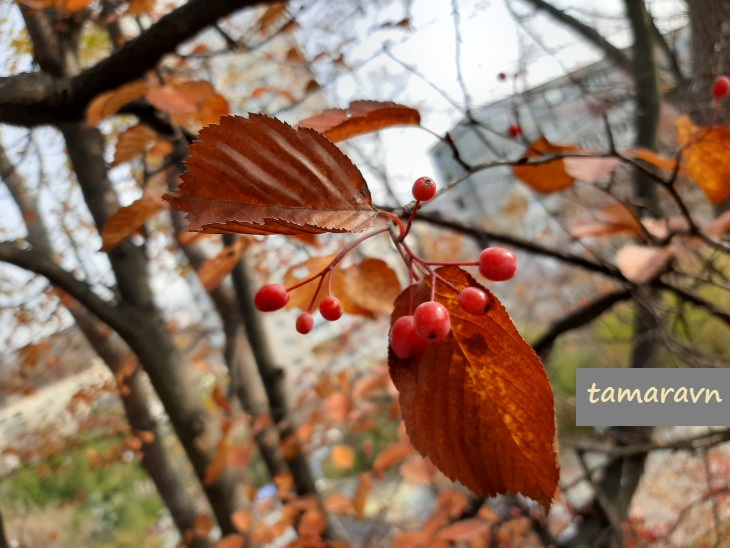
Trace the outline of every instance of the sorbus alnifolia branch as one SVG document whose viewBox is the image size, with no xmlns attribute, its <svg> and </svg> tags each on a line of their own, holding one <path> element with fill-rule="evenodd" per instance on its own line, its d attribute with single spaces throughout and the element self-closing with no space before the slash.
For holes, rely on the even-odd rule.
<svg viewBox="0 0 730 548">
<path fill-rule="evenodd" d="M 463 292 L 436 273 L 435 266 L 477 266 L 484 277 L 493 281 L 509 280 L 515 273 L 517 266 L 516 256 L 508 250 L 494 247 L 483 250 L 478 261 L 462 262 L 431 262 L 419 256 L 405 242 L 418 212 L 422 201 L 428 201 L 438 194 L 435 181 L 427 177 L 417 179 L 412 191 L 416 201 L 406 225 L 395 213 L 379 210 L 378 214 L 389 219 L 392 224 L 365 234 L 348 244 L 320 271 L 288 288 L 278 284 L 270 284 L 259 290 L 257 308 L 262 311 L 270 311 L 283 308 L 289 300 L 289 293 L 317 280 L 317 287 L 306 311 L 297 318 L 297 331 L 304 334 L 311 332 L 314 322 L 312 311 L 327 278 L 327 295 L 320 301 L 319 310 L 323 318 L 334 322 L 342 316 L 342 306 L 338 298 L 332 294 L 333 271 L 349 252 L 368 239 L 388 231 L 391 239 L 408 271 L 409 285 L 409 316 L 397 319 L 391 332 L 391 348 L 400 359 L 418 356 L 425 350 L 424 344 L 444 340 L 450 332 L 450 319 L 448 311 L 444 305 L 436 301 L 436 284 L 440 282 L 457 294 L 462 308 L 471 314 L 480 315 L 487 313 L 489 305 L 489 296 L 479 288 L 466 288 Z M 414 289 L 417 283 L 428 277 L 431 284 L 430 300 L 414 308 Z M 423 344 L 413 339 L 414 335 L 424 340 Z"/>
</svg>

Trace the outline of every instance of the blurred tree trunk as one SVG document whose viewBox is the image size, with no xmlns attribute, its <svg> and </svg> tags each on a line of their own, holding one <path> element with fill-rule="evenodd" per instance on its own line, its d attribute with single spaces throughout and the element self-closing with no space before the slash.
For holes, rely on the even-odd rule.
<svg viewBox="0 0 730 548">
<path fill-rule="evenodd" d="M 9 548 L 9 545 L 6 534 L 3 521 L 1 509 L 0 511 L 0 548 Z"/>
<path fill-rule="evenodd" d="M 125 414 L 132 432 L 148 432 L 152 434 L 152 440 L 144 444 L 141 450 L 143 456 L 142 463 L 156 487 L 161 498 L 169 510 L 173 520 L 183 538 L 187 531 L 193 531 L 198 512 L 183 483 L 183 474 L 174 468 L 164 448 L 157 424 L 150 410 L 137 363 L 127 347 L 112 332 L 96 319 L 75 300 L 65 299 L 64 304 L 76 322 L 81 332 L 118 381 L 122 381 L 125 392 L 120 394 Z M 46 226 L 38 212 L 37 199 L 31 192 L 25 180 L 17 171 L 0 144 L 0 177 L 5 183 L 25 222 L 28 235 L 28 243 L 52 260 L 57 261 L 58 254 L 53 250 Z M 202 547 L 208 544 L 204 539 L 194 539 L 193 545 Z M 126 363 L 131 357 L 132 363 Z"/>
<path fill-rule="evenodd" d="M 160 399 L 204 489 L 214 514 L 224 535 L 235 531 L 230 518 L 236 507 L 236 490 L 230 475 L 225 473 L 214 481 L 204 482 L 206 471 L 213 456 L 198 442 L 206 428 L 207 414 L 183 367 L 185 360 L 176 347 L 161 315 L 154 302 L 147 269 L 148 265 L 144 249 L 126 240 L 108 254 L 117 283 L 118 293 L 118 305 L 135 319 L 127 325 L 114 327 L 136 354 Z M 116 195 L 108 178 L 104 155 L 104 138 L 97 129 L 87 127 L 84 122 L 60 124 L 72 166 L 97 229 L 101 232 L 109 218 L 119 207 Z M 22 12 L 31 38 L 35 57 L 41 69 L 54 77 L 69 77 L 79 73 L 77 58 L 77 38 L 80 25 L 71 17 L 65 18 L 62 26 L 49 11 L 33 11 L 23 8 Z"/>
</svg>

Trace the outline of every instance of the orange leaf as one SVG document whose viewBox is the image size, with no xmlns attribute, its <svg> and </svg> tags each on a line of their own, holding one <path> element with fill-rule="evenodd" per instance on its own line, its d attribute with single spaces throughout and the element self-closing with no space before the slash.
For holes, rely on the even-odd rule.
<svg viewBox="0 0 730 548">
<path fill-rule="evenodd" d="M 284 276 L 283 283 L 286 287 L 290 287 L 309 278 L 318 273 L 328 266 L 337 254 L 332 255 L 312 257 L 303 263 L 290 267 Z M 317 288 L 317 279 L 313 282 L 305 285 L 291 292 L 286 307 L 288 309 L 298 308 L 303 310 L 307 310 L 311 302 Z M 319 294 L 314 304 L 314 310 L 318 307 L 319 303 L 326 295 L 326 291 Z"/>
<path fill-rule="evenodd" d="M 207 537 L 214 525 L 214 520 L 210 515 L 204 514 L 203 515 L 199 515 L 195 518 L 194 527 L 195 532 L 196 536 L 203 537 Z"/>
<path fill-rule="evenodd" d="M 250 529 L 253 522 L 253 514 L 252 510 L 248 509 L 242 509 L 244 510 L 239 510 L 233 513 L 231 517 L 231 521 L 234 526 L 239 532 L 243 533 L 247 533 Z"/>
<path fill-rule="evenodd" d="M 123 240 L 138 230 L 149 219 L 161 211 L 165 209 L 165 205 L 158 196 L 152 193 L 146 191 L 143 196 L 128 206 L 121 208 L 110 217 L 103 229 L 101 234 L 102 242 L 102 246 L 101 251 L 108 252 L 114 248 Z"/>
<path fill-rule="evenodd" d="M 355 453 L 351 447 L 344 445 L 334 445 L 332 449 L 331 459 L 333 464 L 340 469 L 351 469 L 355 463 Z"/>
<path fill-rule="evenodd" d="M 556 159 L 537 165 L 516 165 L 513 169 L 515 177 L 522 181 L 535 191 L 543 193 L 548 193 L 562 190 L 574 184 L 574 178 L 566 172 L 563 159 Z M 535 142 L 531 143 L 525 156 L 529 158 L 538 158 L 545 155 L 550 155 L 559 153 L 580 151 L 579 147 L 553 145 L 543 136 Z"/>
<path fill-rule="evenodd" d="M 218 122 L 220 117 L 228 114 L 229 108 L 227 100 L 215 90 L 209 82 L 203 81 L 192 81 L 175 84 L 168 84 L 151 90 L 147 95 L 148 101 L 157 108 L 169 114 L 174 122 L 183 125 L 201 126 Z"/>
<path fill-rule="evenodd" d="M 361 174 L 347 156 L 320 134 L 306 127 L 296 130 L 281 121 L 263 115 L 251 114 L 249 118 L 229 116 L 221 118 L 220 125 L 207 126 L 200 133 L 200 139 L 190 147 L 190 156 L 186 163 L 187 171 L 179 190 L 164 196 L 177 209 L 188 212 L 189 230 L 214 233 L 283 234 L 337 232 L 360 232 L 373 226 L 377 212 L 372 206 L 370 192 Z"/>
<path fill-rule="evenodd" d="M 323 534 L 327 527 L 327 519 L 321 510 L 315 508 L 305 511 L 303 515 L 299 518 L 297 525 L 297 531 L 301 537 L 318 538 Z"/>
<path fill-rule="evenodd" d="M 328 512 L 341 515 L 346 515 L 354 511 L 351 499 L 344 494 L 336 492 L 328 496 L 323 502 L 323 506 Z"/>
<path fill-rule="evenodd" d="M 635 158 L 642 160 L 661 169 L 672 171 L 676 169 L 677 161 L 673 158 L 667 158 L 660 155 L 655 152 L 648 149 L 635 149 L 634 154 Z"/>
<path fill-rule="evenodd" d="M 384 260 L 372 258 L 365 258 L 360 262 L 337 272 L 343 279 L 341 284 L 345 296 L 357 306 L 368 311 L 379 313 L 391 313 L 393 308 L 393 302 L 400 292 L 400 283 L 396 274 Z M 338 296 L 342 299 L 343 295 L 338 292 Z"/>
<path fill-rule="evenodd" d="M 640 284 L 649 282 L 662 272 L 673 256 L 672 246 L 654 247 L 631 244 L 627 244 L 618 251 L 616 258 L 616 262 L 621 272 L 626 278 L 635 283 Z"/>
<path fill-rule="evenodd" d="M 372 488 L 372 479 L 370 473 L 364 473 L 359 475 L 359 480 L 353 499 L 353 507 L 358 518 L 363 518 L 365 514 L 365 508 L 368 497 Z"/>
<path fill-rule="evenodd" d="M 286 2 L 274 2 L 266 10 L 259 21 L 259 33 L 265 34 L 273 24 L 281 18 L 286 12 Z"/>
<path fill-rule="evenodd" d="M 677 122 L 680 145 L 683 145 L 682 160 L 689 174 L 702 189 L 713 204 L 718 204 L 730 197 L 730 128 L 721 126 L 695 127 L 687 116 L 682 116 Z"/>
<path fill-rule="evenodd" d="M 216 544 L 216 548 L 245 548 L 245 539 L 243 536 L 236 534 L 229 534 L 224 537 Z"/>
<path fill-rule="evenodd" d="M 156 0 L 131 0 L 124 15 L 145 15 L 149 14 L 153 11 L 155 4 Z"/>
<path fill-rule="evenodd" d="M 233 269 L 238 262 L 242 253 L 248 246 L 249 241 L 239 237 L 234 243 L 221 250 L 215 258 L 206 261 L 202 264 L 198 273 L 200 281 L 204 288 L 209 292 L 217 288 Z"/>
<path fill-rule="evenodd" d="M 576 238 L 611 235 L 619 233 L 624 233 L 637 234 L 641 229 L 641 224 L 635 215 L 623 203 L 615 203 L 601 208 L 595 212 L 595 220 L 585 223 L 571 223 L 576 227 L 571 230 L 571 235 Z"/>
<path fill-rule="evenodd" d="M 456 522 L 440 530 L 437 535 L 438 539 L 454 542 L 476 542 L 475 546 L 484 546 L 485 541 L 490 532 L 491 525 L 480 519 L 474 518 Z"/>
<path fill-rule="evenodd" d="M 147 126 L 142 124 L 138 124 L 129 128 L 119 135 L 115 152 L 114 160 L 112 165 L 115 166 L 121 163 L 128 161 L 145 152 L 153 146 L 158 141 L 158 136 L 156 132 Z"/>
<path fill-rule="evenodd" d="M 489 294 L 491 305 L 485 316 L 469 315 L 458 306 L 458 293 L 443 283 L 437 283 L 435 290 L 436 300 L 448 308 L 451 319 L 451 333 L 444 341 L 430 344 L 422 357 L 400 360 L 389 351 L 390 374 L 398 391 L 403 417 L 411 442 L 418 451 L 429 458 L 446 475 L 484 497 L 507 492 L 520 492 L 548 508 L 556 489 L 559 473 L 555 443 L 556 430 L 553 394 L 544 369 L 536 354 L 518 333 L 505 309 L 495 296 L 458 267 L 442 267 L 436 273 L 460 291 L 467 287 L 477 287 Z M 430 299 L 431 291 L 428 279 L 413 286 L 414 307 Z M 409 312 L 409 292 L 408 288 L 397 298 L 392 321 Z"/>
<path fill-rule="evenodd" d="M 617 167 L 621 164 L 621 160 L 614 157 L 591 157 L 579 158 L 567 158 L 563 159 L 564 167 L 567 174 L 571 177 L 589 183 L 594 183 L 604 179 L 613 173 Z"/>
<path fill-rule="evenodd" d="M 330 109 L 320 114 L 301 121 L 298 127 L 305 127 L 313 129 L 323 134 L 332 141 L 336 142 L 367 133 L 398 125 L 420 125 L 420 113 L 415 109 L 391 102 L 363 101 L 354 101 L 345 109 Z"/>
<path fill-rule="evenodd" d="M 98 96 L 92 101 L 87 109 L 86 116 L 87 126 L 97 126 L 104 119 L 116 113 L 122 107 L 132 101 L 144 96 L 149 90 L 149 86 L 146 82 L 140 81 L 136 81 L 122 86 L 112 91 L 104 93 Z"/>
<path fill-rule="evenodd" d="M 352 402 L 349 396 L 339 391 L 329 394 L 325 402 L 324 416 L 331 422 L 336 423 L 340 423 L 345 421 L 352 407 Z"/>
<path fill-rule="evenodd" d="M 231 448 L 231 441 L 233 429 L 229 425 L 224 432 L 217 444 L 215 452 L 205 471 L 203 481 L 204 485 L 208 486 L 214 483 L 220 478 L 226 467 L 228 459 L 228 454 Z"/>
<path fill-rule="evenodd" d="M 414 452 L 413 446 L 408 441 L 399 441 L 386 446 L 384 450 L 377 456 L 373 464 L 373 471 L 377 474 L 381 474 L 386 470 L 397 464 Z"/>
</svg>

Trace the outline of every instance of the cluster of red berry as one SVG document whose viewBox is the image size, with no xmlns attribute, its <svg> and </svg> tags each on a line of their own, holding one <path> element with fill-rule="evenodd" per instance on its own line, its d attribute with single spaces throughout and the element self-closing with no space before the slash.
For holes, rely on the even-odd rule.
<svg viewBox="0 0 730 548">
<path fill-rule="evenodd" d="M 433 289 L 439 276 L 432 267 L 446 265 L 477 266 L 484 277 L 493 281 L 503 281 L 511 279 L 515 274 L 517 266 L 516 256 L 508 250 L 496 247 L 487 248 L 481 252 L 478 261 L 465 263 L 433 263 L 425 260 L 414 253 L 404 241 L 409 232 L 421 203 L 431 200 L 437 193 L 437 185 L 431 178 L 421 177 L 413 184 L 412 193 L 416 203 L 408 222 L 405 226 L 398 217 L 388 212 L 381 211 L 382 215 L 392 220 L 399 229 L 397 233 L 391 231 L 391 236 L 408 269 L 411 283 L 425 276 L 430 276 Z M 319 311 L 323 318 L 329 321 L 337 321 L 343 314 L 341 301 L 331 293 L 331 272 L 347 253 L 367 239 L 391 229 L 383 228 L 369 233 L 349 244 L 321 271 L 288 289 L 283 284 L 267 284 L 255 294 L 254 303 L 258 311 L 269 312 L 284 308 L 288 302 L 290 292 L 318 279 L 320 281 L 308 309 L 297 317 L 296 328 L 299 333 L 308 334 L 314 326 L 313 308 L 325 280 L 329 276 L 328 295 L 320 301 Z M 435 300 L 433 290 L 431 300 L 420 305 L 411 314 L 398 318 L 391 328 L 391 346 L 395 354 L 402 359 L 423 355 L 428 343 L 444 340 L 450 332 L 450 316 L 445 306 Z M 476 287 L 469 287 L 460 292 L 458 298 L 461 308 L 470 314 L 485 315 L 490 305 L 488 295 Z"/>
</svg>

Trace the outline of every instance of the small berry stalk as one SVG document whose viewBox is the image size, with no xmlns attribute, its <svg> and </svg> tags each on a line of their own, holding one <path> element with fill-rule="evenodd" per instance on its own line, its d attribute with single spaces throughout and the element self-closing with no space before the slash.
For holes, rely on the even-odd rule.
<svg viewBox="0 0 730 548">
<path fill-rule="evenodd" d="M 447 308 L 436 300 L 436 284 L 443 284 L 457 294 L 459 306 L 470 315 L 481 316 L 489 312 L 490 296 L 476 286 L 459 290 L 438 274 L 436 267 L 447 266 L 476 266 L 481 275 L 488 280 L 497 282 L 511 279 L 517 271 L 517 258 L 511 251 L 497 247 L 491 247 L 483 250 L 476 261 L 447 263 L 428 261 L 414 252 L 406 241 L 422 203 L 432 200 L 438 195 L 436 182 L 428 177 L 421 177 L 413 183 L 412 193 L 415 203 L 410 216 L 405 224 L 397 215 L 381 210 L 380 215 L 392 221 L 390 226 L 372 231 L 349 244 L 335 256 L 327 266 L 310 277 L 288 288 L 280 284 L 269 284 L 262 287 L 255 296 L 255 305 L 261 312 L 271 312 L 285 307 L 289 300 L 289 293 L 306 285 L 317 282 L 316 288 L 308 308 L 296 319 L 296 330 L 302 334 L 308 334 L 313 330 L 315 322 L 313 312 L 320 293 L 326 292 L 319 305 L 319 313 L 325 320 L 333 322 L 343 317 L 343 303 L 332 293 L 332 278 L 334 270 L 349 252 L 365 241 L 375 236 L 388 232 L 408 272 L 409 279 L 410 303 L 408 314 L 396 319 L 392 326 L 390 334 L 390 348 L 400 360 L 423 356 L 429 344 L 435 344 L 446 339 L 451 331 L 451 319 Z M 413 308 L 413 287 L 425 279 L 430 280 L 431 298 Z"/>
</svg>

